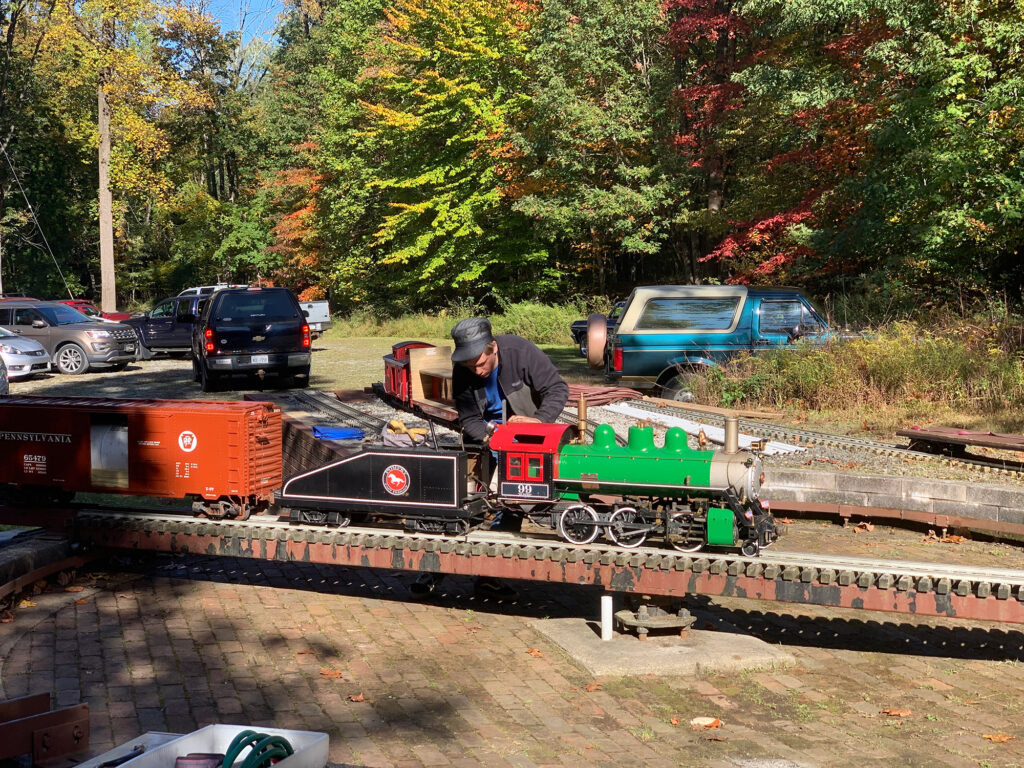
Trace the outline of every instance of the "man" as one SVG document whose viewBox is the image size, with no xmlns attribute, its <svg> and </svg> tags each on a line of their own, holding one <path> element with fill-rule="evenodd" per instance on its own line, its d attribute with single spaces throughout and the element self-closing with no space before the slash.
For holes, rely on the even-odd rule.
<svg viewBox="0 0 1024 768">
<path fill-rule="evenodd" d="M 510 423 L 542 422 L 553 423 L 561 413 L 568 399 L 569 389 L 548 357 L 532 342 L 515 335 L 493 336 L 489 319 L 476 317 L 461 321 L 451 331 L 456 346 L 451 357 L 453 365 L 452 389 L 461 427 L 467 440 L 486 444 L 495 426 L 505 419 Z M 479 578 L 476 584 L 476 592 L 500 599 L 515 599 L 515 591 L 493 579 Z M 433 592 L 440 580 L 440 575 L 425 572 L 411 587 L 413 596 L 422 597 Z M 523 514 L 499 514 L 491 523 L 492 530 L 519 531 Z"/>
</svg>

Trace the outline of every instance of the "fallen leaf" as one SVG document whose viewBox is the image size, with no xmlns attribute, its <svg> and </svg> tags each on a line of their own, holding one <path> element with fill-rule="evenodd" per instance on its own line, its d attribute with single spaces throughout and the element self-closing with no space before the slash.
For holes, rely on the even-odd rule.
<svg viewBox="0 0 1024 768">
<path fill-rule="evenodd" d="M 535 648 L 531 648 L 526 651 L 526 653 L 536 658 L 539 658 L 543 656 L 543 653 L 539 649 Z"/>
<path fill-rule="evenodd" d="M 472 626 L 466 628 L 468 632 L 473 633 L 474 633 L 482 629 L 482 627 L 480 626 Z"/>
<path fill-rule="evenodd" d="M 361 693 L 356 694 L 351 694 L 346 698 L 350 701 L 355 702 L 361 702 L 365 701 L 364 695 Z"/>
<path fill-rule="evenodd" d="M 85 605 L 89 603 L 89 599 L 80 599 L 75 601 L 76 606 L 77 605 Z"/>
<path fill-rule="evenodd" d="M 679 724 L 681 720 L 677 717 L 673 717 L 669 720 L 670 724 L 674 726 Z"/>
<path fill-rule="evenodd" d="M 72 586 L 67 586 L 64 591 L 68 593 L 79 593 L 85 590 L 83 586 L 74 585 Z"/>
<path fill-rule="evenodd" d="M 116 597 L 121 598 L 129 599 L 132 597 L 131 596 L 125 593 L 120 593 L 116 595 L 118 596 Z"/>
<path fill-rule="evenodd" d="M 691 719 L 690 724 L 691 728 L 698 730 L 703 729 L 715 729 L 720 728 L 722 724 L 720 719 L 711 717 L 696 717 Z"/>
<path fill-rule="evenodd" d="M 314 655 L 315 653 L 314 651 L 310 650 L 299 650 L 301 651 L 296 651 L 297 655 Z"/>
<path fill-rule="evenodd" d="M 337 679 L 342 678 L 343 674 L 340 669 L 332 668 L 321 668 L 320 673 L 321 677 L 328 679 Z"/>
<path fill-rule="evenodd" d="M 14 619 L 14 615 L 8 610 L 3 610 L 0 614 L 0 623 L 11 623 Z"/>
<path fill-rule="evenodd" d="M 602 689 L 600 683 L 596 682 L 591 682 L 584 686 L 584 691 L 591 692 Z"/>
<path fill-rule="evenodd" d="M 960 544 L 966 539 L 962 536 L 956 535 L 949 535 L 942 538 L 941 541 L 943 543 L 949 543 Z"/>
<path fill-rule="evenodd" d="M 872 531 L 874 527 L 872 523 L 866 521 L 862 521 L 857 524 L 855 528 L 855 532 L 868 532 Z"/>
<path fill-rule="evenodd" d="M 792 524 L 792 520 L 788 518 L 783 518 L 775 520 L 777 523 L 786 524 Z"/>
<path fill-rule="evenodd" d="M 723 736 L 715 734 L 707 736 L 705 740 L 708 741 L 723 742 L 727 741 L 727 738 Z"/>
<path fill-rule="evenodd" d="M 1015 739 L 1014 735 L 1003 733 L 997 734 L 983 734 L 982 738 L 989 740 L 995 743 L 1004 743 L 1010 740 Z"/>
<path fill-rule="evenodd" d="M 912 713 L 910 709 L 892 708 L 884 708 L 880 713 L 893 717 L 909 717 Z"/>
<path fill-rule="evenodd" d="M 23 599 L 18 603 L 18 607 L 34 607 L 38 604 L 28 599 Z"/>
</svg>

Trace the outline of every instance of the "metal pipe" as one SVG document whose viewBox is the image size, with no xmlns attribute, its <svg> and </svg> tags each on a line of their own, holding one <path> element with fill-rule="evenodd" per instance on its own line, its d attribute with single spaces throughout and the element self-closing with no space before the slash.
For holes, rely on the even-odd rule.
<svg viewBox="0 0 1024 768">
<path fill-rule="evenodd" d="M 587 404 L 585 396 L 581 393 L 579 396 L 577 404 L 578 416 L 578 426 L 579 440 L 582 442 L 585 438 L 587 430 Z"/>
<path fill-rule="evenodd" d="M 601 640 L 606 642 L 612 640 L 614 627 L 613 612 L 613 596 L 609 594 L 601 595 Z"/>
<path fill-rule="evenodd" d="M 739 450 L 739 439 L 738 418 L 734 417 L 726 417 L 724 428 L 724 453 L 729 454 L 736 454 Z"/>
</svg>

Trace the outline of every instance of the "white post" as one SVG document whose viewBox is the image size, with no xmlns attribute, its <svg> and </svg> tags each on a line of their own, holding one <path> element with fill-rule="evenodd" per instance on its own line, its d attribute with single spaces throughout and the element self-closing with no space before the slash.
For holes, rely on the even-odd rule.
<svg viewBox="0 0 1024 768">
<path fill-rule="evenodd" d="M 606 642 L 612 640 L 614 619 L 613 618 L 613 596 L 609 594 L 601 595 L 601 640 Z"/>
</svg>

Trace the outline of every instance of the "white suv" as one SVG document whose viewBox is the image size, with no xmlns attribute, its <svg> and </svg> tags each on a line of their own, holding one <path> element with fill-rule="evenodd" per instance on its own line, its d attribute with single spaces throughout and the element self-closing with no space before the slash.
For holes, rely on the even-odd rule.
<svg viewBox="0 0 1024 768">
<path fill-rule="evenodd" d="M 213 285 L 187 288 L 181 291 L 178 295 L 181 296 L 208 295 L 220 290 L 232 288 L 248 288 L 248 285 L 226 284 Z"/>
</svg>

